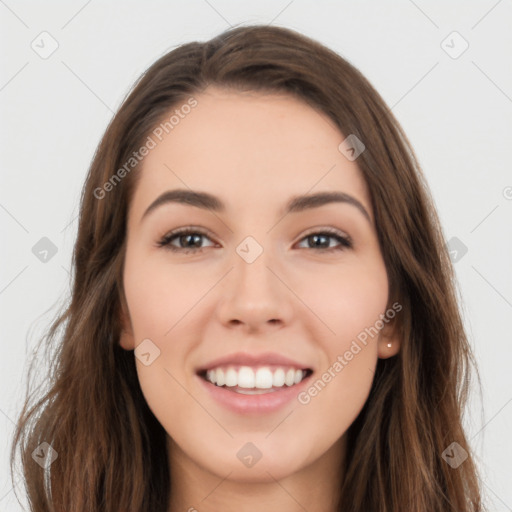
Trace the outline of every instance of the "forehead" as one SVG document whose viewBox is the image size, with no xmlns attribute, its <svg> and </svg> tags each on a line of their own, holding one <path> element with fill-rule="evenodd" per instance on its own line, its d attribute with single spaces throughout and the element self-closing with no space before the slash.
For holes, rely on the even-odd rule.
<svg viewBox="0 0 512 512">
<path fill-rule="evenodd" d="M 292 96 L 265 92 L 240 92 L 210 87 L 194 97 L 197 102 L 195 107 L 181 111 L 179 103 L 170 111 L 164 122 L 177 110 L 180 115 L 173 118 L 173 123 L 158 131 L 160 139 L 151 133 L 156 145 L 144 158 L 137 172 L 141 172 L 131 207 L 140 216 L 143 210 L 156 196 L 169 189 L 184 188 L 206 191 L 223 198 L 228 208 L 238 211 L 245 207 L 279 209 L 292 196 L 328 190 L 342 191 L 357 197 L 372 215 L 369 197 L 365 181 L 355 161 L 349 161 L 337 148 L 345 137 L 327 116 Z"/>
</svg>

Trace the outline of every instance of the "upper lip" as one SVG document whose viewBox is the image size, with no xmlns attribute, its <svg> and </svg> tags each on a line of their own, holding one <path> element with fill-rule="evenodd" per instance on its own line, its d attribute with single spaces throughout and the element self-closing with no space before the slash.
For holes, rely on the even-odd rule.
<svg viewBox="0 0 512 512">
<path fill-rule="evenodd" d="M 304 364 L 292 359 L 277 353 L 265 352 L 267 353 L 253 354 L 240 352 L 236 352 L 213 360 L 199 367 L 196 372 L 200 373 L 220 366 L 234 365 L 247 366 L 277 365 L 294 367 L 298 369 L 312 369 L 306 364 Z"/>
</svg>

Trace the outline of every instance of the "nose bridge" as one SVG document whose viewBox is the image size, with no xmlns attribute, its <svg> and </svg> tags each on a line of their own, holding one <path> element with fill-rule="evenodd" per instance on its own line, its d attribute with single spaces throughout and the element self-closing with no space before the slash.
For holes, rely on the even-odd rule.
<svg viewBox="0 0 512 512">
<path fill-rule="evenodd" d="M 286 293 L 286 288 L 277 276 L 279 274 L 275 251 L 265 247 L 252 237 L 247 237 L 236 247 L 236 252 L 233 256 L 233 270 L 229 273 L 227 282 L 223 289 L 223 297 L 220 302 L 219 313 L 223 322 L 231 322 L 249 324 L 253 327 L 278 320 L 288 322 L 291 310 L 289 294 Z"/>
<path fill-rule="evenodd" d="M 272 267 L 272 250 L 266 244 L 266 248 L 250 235 L 240 243 L 236 249 L 236 257 L 234 257 L 234 265 L 235 265 L 233 278 L 234 284 L 234 291 L 239 298 L 244 296 L 268 300 L 279 292 L 275 290 L 277 285 L 275 277 L 269 269 Z"/>
</svg>

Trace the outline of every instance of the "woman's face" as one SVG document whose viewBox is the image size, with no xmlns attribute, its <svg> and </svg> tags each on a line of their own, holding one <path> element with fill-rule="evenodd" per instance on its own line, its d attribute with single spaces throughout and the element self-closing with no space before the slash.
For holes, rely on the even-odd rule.
<svg viewBox="0 0 512 512">
<path fill-rule="evenodd" d="M 175 464 L 242 481 L 266 481 L 317 468 L 337 468 L 344 452 L 344 435 L 368 397 L 378 357 L 390 357 L 398 351 L 398 340 L 386 337 L 392 322 L 387 321 L 388 279 L 377 237 L 369 193 L 352 154 L 337 149 L 345 138 L 326 117 L 292 96 L 234 92 L 211 87 L 196 97 L 197 106 L 180 109 L 171 129 L 157 130 L 150 136 L 156 144 L 143 159 L 140 178 L 129 211 L 124 283 L 127 308 L 120 345 L 135 352 L 138 377 L 147 403 L 170 437 L 171 459 Z M 337 193 L 342 200 L 307 200 L 306 196 Z M 169 235 L 173 231 L 190 227 L 191 235 Z"/>
</svg>

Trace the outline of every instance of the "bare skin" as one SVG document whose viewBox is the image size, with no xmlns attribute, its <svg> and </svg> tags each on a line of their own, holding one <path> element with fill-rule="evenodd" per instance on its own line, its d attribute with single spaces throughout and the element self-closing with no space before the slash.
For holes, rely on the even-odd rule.
<svg viewBox="0 0 512 512">
<path fill-rule="evenodd" d="M 342 468 L 346 446 L 346 432 L 362 408 L 368 396 L 378 358 L 394 357 L 400 348 L 390 320 L 333 376 L 333 364 L 352 347 L 357 335 L 376 324 L 389 307 L 387 273 L 378 242 L 369 193 L 360 169 L 337 149 L 345 138 L 327 117 L 297 99 L 283 95 L 235 92 L 211 87 L 196 97 L 198 104 L 144 159 L 141 174 L 129 211 L 127 248 L 124 275 L 126 302 L 121 347 L 131 351 L 148 338 L 161 352 L 148 367 L 136 358 L 139 381 L 147 403 L 168 434 L 172 495 L 168 511 L 258 511 L 265 510 L 334 512 L 343 478 Z M 311 384 L 331 368 L 331 380 L 306 403 L 294 399 L 272 413 L 243 415 L 228 409 L 210 396 L 195 370 L 203 364 L 233 352 L 251 353 L 274 352 L 307 364 L 313 371 Z M 162 193 L 176 188 L 212 193 L 225 203 L 225 210 L 216 212 L 187 204 L 164 203 L 143 217 L 150 204 Z M 319 192 L 343 192 L 358 200 L 367 212 L 369 219 L 352 203 L 336 202 L 284 215 L 284 207 L 291 197 Z M 196 240 L 177 235 L 171 243 L 179 252 L 157 244 L 169 231 L 188 226 L 205 235 Z M 248 441 L 254 444 L 263 456 L 253 467 L 247 467 L 236 455 Z M 236 250 L 249 235 L 253 240 L 250 251 L 260 246 L 262 253 L 249 264 Z M 329 228 L 352 240 L 352 247 L 345 247 L 330 233 L 316 243 L 311 237 Z"/>
</svg>

